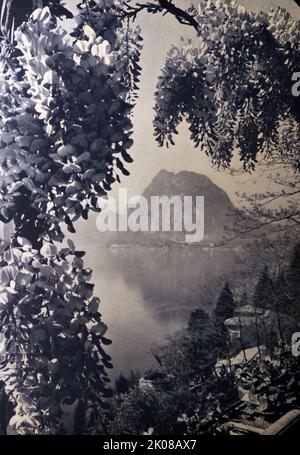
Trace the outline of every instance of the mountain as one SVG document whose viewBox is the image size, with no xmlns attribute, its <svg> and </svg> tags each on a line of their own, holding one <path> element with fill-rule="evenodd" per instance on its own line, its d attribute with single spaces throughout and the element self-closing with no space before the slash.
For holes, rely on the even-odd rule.
<svg viewBox="0 0 300 455">
<path fill-rule="evenodd" d="M 191 196 L 193 201 L 193 215 L 195 218 L 196 196 L 204 196 L 204 238 L 202 243 L 207 245 L 219 242 L 224 234 L 224 225 L 229 226 L 232 221 L 228 216 L 234 209 L 233 205 L 225 191 L 212 182 L 207 176 L 193 172 L 187 171 L 182 171 L 177 173 L 173 173 L 162 169 L 153 179 L 151 183 L 146 187 L 142 195 L 148 201 L 148 215 L 154 216 L 151 210 L 151 196 L 166 196 L 170 198 L 175 195 L 179 196 L 183 202 L 183 196 Z M 190 234 L 185 230 L 178 232 L 174 232 L 173 227 L 173 223 L 171 223 L 171 232 L 162 232 L 161 225 L 159 232 L 143 231 L 136 231 L 118 232 L 108 244 L 115 245 L 154 244 L 177 243 L 181 244 L 186 242 L 186 234 Z M 159 223 L 161 223 L 162 217 L 162 211 L 159 212 Z M 184 218 L 182 213 L 182 222 L 184 227 Z M 132 209 L 127 212 L 131 213 L 135 210 Z M 174 215 L 172 209 L 170 214 Z"/>
</svg>

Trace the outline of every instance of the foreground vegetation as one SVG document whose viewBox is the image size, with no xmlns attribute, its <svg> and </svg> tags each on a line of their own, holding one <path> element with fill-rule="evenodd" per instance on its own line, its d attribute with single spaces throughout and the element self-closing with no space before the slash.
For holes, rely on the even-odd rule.
<svg viewBox="0 0 300 455">
<path fill-rule="evenodd" d="M 274 312 L 285 327 L 285 331 L 280 330 L 277 325 L 260 325 L 257 318 L 250 329 L 256 336 L 247 338 L 242 330 L 238 338 L 232 338 L 225 322 L 238 310 L 249 307 L 249 302 L 243 294 L 242 303 L 235 300 L 228 284 L 224 286 L 212 316 L 199 309 L 191 313 L 187 326 L 170 338 L 164 346 L 156 348 L 154 353 L 157 363 L 157 368 L 148 372 L 143 376 L 133 373 L 128 379 L 122 375 L 117 379 L 111 408 L 106 417 L 106 432 L 113 434 L 141 434 L 145 433 L 164 434 L 216 434 L 228 431 L 225 423 L 233 418 L 256 425 L 272 423 L 287 411 L 300 406 L 300 365 L 299 358 L 292 355 L 291 346 L 291 337 L 299 322 L 299 310 L 300 250 L 298 244 L 294 249 L 290 264 L 286 269 L 285 282 L 285 292 L 281 282 L 281 295 L 286 295 L 279 310 L 276 303 L 277 293 L 272 294 L 268 288 L 273 283 L 265 268 L 260 275 L 252 295 L 249 299 L 254 311 L 265 308 L 265 317 L 269 317 L 270 311 Z M 233 359 L 237 353 L 240 353 L 238 363 Z M 249 346 L 254 353 L 248 358 Z M 242 317 L 239 324 L 243 325 Z"/>
</svg>

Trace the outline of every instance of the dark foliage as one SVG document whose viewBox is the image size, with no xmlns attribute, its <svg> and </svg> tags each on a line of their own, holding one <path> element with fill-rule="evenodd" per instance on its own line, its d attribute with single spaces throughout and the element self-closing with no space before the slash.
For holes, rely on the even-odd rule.
<svg viewBox="0 0 300 455">
<path fill-rule="evenodd" d="M 255 290 L 253 298 L 253 302 L 256 307 L 266 309 L 274 308 L 274 303 L 273 284 L 272 280 L 269 274 L 269 270 L 266 266 L 259 277 Z"/>
<path fill-rule="evenodd" d="M 215 309 L 214 312 L 215 317 L 218 322 L 225 322 L 223 321 L 230 318 L 233 316 L 236 305 L 232 292 L 228 283 L 227 282 L 222 290 Z"/>
</svg>

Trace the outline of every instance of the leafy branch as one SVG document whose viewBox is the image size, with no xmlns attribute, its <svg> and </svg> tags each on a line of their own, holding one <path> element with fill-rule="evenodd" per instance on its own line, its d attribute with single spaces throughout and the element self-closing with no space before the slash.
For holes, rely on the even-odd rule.
<svg viewBox="0 0 300 455">
<path fill-rule="evenodd" d="M 174 16 L 179 23 L 185 25 L 192 26 L 197 32 L 199 29 L 199 25 L 192 14 L 187 11 L 180 8 L 175 5 L 172 0 L 158 0 L 158 4 L 154 4 L 150 2 L 142 3 L 138 3 L 135 7 L 128 2 L 124 2 L 125 7 L 124 11 L 124 15 L 135 20 L 138 14 L 139 13 L 144 10 L 148 12 L 153 14 L 162 12 L 164 15 L 168 13 Z"/>
</svg>

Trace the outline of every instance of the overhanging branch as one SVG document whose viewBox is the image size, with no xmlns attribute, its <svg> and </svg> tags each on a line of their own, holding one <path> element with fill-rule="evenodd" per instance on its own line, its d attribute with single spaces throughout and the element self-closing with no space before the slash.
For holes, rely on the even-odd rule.
<svg viewBox="0 0 300 455">
<path fill-rule="evenodd" d="M 174 16 L 178 22 L 184 25 L 192 26 L 197 32 L 199 29 L 199 25 L 194 16 L 188 12 L 178 7 L 174 4 L 172 0 L 158 0 L 155 4 L 151 2 L 138 3 L 134 6 L 128 2 L 124 2 L 125 7 L 123 11 L 124 12 L 124 16 L 135 20 L 139 12 L 144 10 L 148 12 L 153 14 L 158 13 L 170 14 Z"/>
</svg>

